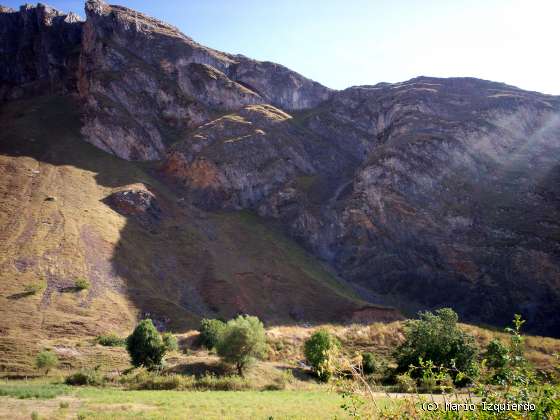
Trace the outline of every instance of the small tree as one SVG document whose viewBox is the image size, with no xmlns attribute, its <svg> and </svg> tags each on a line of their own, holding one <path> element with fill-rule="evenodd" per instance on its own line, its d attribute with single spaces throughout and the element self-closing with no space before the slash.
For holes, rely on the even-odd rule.
<svg viewBox="0 0 560 420">
<path fill-rule="evenodd" d="M 408 371 L 411 366 L 419 366 L 420 360 L 433 362 L 434 366 L 462 372 L 471 373 L 474 364 L 476 353 L 474 338 L 461 330 L 457 324 L 458 316 L 451 308 L 444 308 L 431 312 L 419 312 L 419 319 L 406 321 L 404 330 L 405 340 L 396 350 L 394 355 L 398 365 L 397 373 Z M 421 371 L 413 371 L 413 375 L 419 376 Z"/>
<path fill-rule="evenodd" d="M 243 376 L 244 370 L 248 364 L 252 362 L 255 358 L 261 358 L 265 355 L 266 345 L 266 338 L 264 326 L 258 318 L 253 316 L 240 316 L 227 322 L 223 331 L 220 335 L 216 347 L 218 355 L 227 363 L 235 365 L 239 375 Z"/>
<path fill-rule="evenodd" d="M 160 365 L 165 354 L 166 350 L 165 346 L 160 334 L 155 327 L 151 319 L 145 319 L 139 323 L 131 335 L 127 338 L 126 343 L 127 350 L 130 355 L 132 364 L 136 367 L 143 366 L 150 370 Z"/>
<path fill-rule="evenodd" d="M 57 367 L 59 363 L 58 357 L 52 351 L 46 350 L 41 352 L 37 355 L 35 360 L 35 364 L 38 369 L 45 369 L 45 375 L 48 375 L 50 369 Z"/>
<path fill-rule="evenodd" d="M 327 331 L 323 330 L 319 330 L 312 335 L 304 344 L 304 353 L 307 360 L 309 362 L 317 376 L 321 381 L 328 382 L 334 371 L 333 361 L 340 346 L 338 339 Z"/>
<path fill-rule="evenodd" d="M 162 334 L 162 339 L 167 352 L 176 351 L 178 350 L 178 343 L 177 339 L 173 334 L 169 332 L 164 332 L 166 333 Z"/>
<path fill-rule="evenodd" d="M 363 353 L 362 354 L 362 365 L 363 373 L 366 374 L 371 374 L 375 373 L 377 369 L 377 365 L 374 354 L 370 352 L 365 352 Z"/>
<path fill-rule="evenodd" d="M 217 344 L 219 340 L 220 336 L 224 330 L 226 325 L 223 321 L 216 319 L 203 319 L 200 324 L 199 330 L 200 334 L 199 340 L 201 345 L 209 349 L 213 349 Z"/>
</svg>

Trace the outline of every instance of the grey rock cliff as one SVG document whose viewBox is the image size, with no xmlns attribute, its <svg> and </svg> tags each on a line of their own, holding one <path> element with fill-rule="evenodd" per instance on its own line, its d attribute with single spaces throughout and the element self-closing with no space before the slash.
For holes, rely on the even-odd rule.
<svg viewBox="0 0 560 420">
<path fill-rule="evenodd" d="M 0 6 L 0 102 L 44 92 L 69 92 L 76 91 L 76 75 L 81 39 L 81 29 L 83 24 L 75 13 L 63 14 L 49 7 L 39 3 L 35 8 L 28 5 L 20 7 L 18 11 Z"/>
<path fill-rule="evenodd" d="M 330 90 L 279 65 L 258 62 L 239 56 L 233 56 L 201 46 L 171 26 L 124 7 L 110 6 L 101 1 L 87 1 L 86 6 L 87 21 L 84 30 L 80 70 L 80 93 L 86 104 L 86 117 L 83 131 L 87 139 L 99 147 L 126 159 L 152 160 L 162 158 L 169 144 L 178 140 L 186 130 L 198 126 L 223 112 L 235 110 L 249 104 L 270 103 L 290 109 L 301 109 L 311 107 L 328 98 Z"/>
<path fill-rule="evenodd" d="M 404 83 L 355 87 L 336 93 L 321 107 L 302 114 L 284 115 L 274 128 L 245 111 L 210 122 L 173 148 L 163 170 L 185 183 L 198 205 L 229 208 L 253 208 L 263 216 L 280 219 L 288 230 L 376 302 L 398 304 L 402 302 L 419 309 L 450 305 L 460 310 L 469 320 L 506 324 L 514 311 L 523 313 L 535 332 L 559 334 L 560 320 L 553 309 L 560 304 L 560 293 L 557 282 L 560 277 L 560 163 L 560 98 L 521 90 L 502 84 L 467 78 L 443 79 L 421 77 Z"/>
</svg>

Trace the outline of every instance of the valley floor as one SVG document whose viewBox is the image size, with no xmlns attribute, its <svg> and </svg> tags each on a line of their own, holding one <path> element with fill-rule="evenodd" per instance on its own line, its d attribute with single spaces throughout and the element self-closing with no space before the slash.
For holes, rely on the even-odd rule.
<svg viewBox="0 0 560 420">
<path fill-rule="evenodd" d="M 34 411 L 42 419 L 73 419 L 77 418 L 92 419 L 119 419 L 123 418 L 138 419 L 247 419 L 251 418 L 265 419 L 270 418 L 311 419 L 344 418 L 344 412 L 340 407 L 343 401 L 341 396 L 326 389 L 305 391 L 211 391 L 205 392 L 187 391 L 129 391 L 107 388 L 91 388 L 69 389 L 67 394 L 48 399 L 20 399 L 13 397 L 0 397 L 0 418 L 21 419 L 37 418 L 32 416 Z"/>
</svg>

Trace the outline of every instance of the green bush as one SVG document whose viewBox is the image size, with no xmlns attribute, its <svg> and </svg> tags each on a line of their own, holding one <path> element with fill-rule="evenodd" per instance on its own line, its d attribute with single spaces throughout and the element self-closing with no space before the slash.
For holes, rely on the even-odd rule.
<svg viewBox="0 0 560 420">
<path fill-rule="evenodd" d="M 36 294 L 44 290 L 45 288 L 45 283 L 42 281 L 38 281 L 36 282 L 32 282 L 25 285 L 24 288 L 25 293 L 32 294 Z"/>
<path fill-rule="evenodd" d="M 525 338 L 521 333 L 521 327 L 525 322 L 520 315 L 516 314 L 513 321 L 513 326 L 505 329 L 510 338 L 507 348 L 508 356 L 505 364 L 501 365 L 502 360 L 498 358 L 498 367 L 488 369 L 484 376 L 482 381 L 473 387 L 477 396 L 488 404 L 506 404 L 514 401 L 534 404 L 535 408 L 530 413 L 526 413 L 525 417 L 533 419 L 549 419 L 560 418 L 560 386 L 549 383 L 547 379 L 542 378 L 538 379 L 534 368 L 525 356 Z M 503 354 L 503 349 L 499 346 L 492 345 L 493 351 L 497 350 L 498 355 Z M 488 418 L 482 415 L 476 418 Z M 506 412 L 502 418 L 508 417 Z"/>
<path fill-rule="evenodd" d="M 125 339 L 120 337 L 113 333 L 108 333 L 110 334 L 101 335 L 96 338 L 96 342 L 101 345 L 103 346 L 110 347 L 116 347 L 125 346 L 126 342 L 126 340 Z"/>
<path fill-rule="evenodd" d="M 398 392 L 409 393 L 416 392 L 416 380 L 411 377 L 409 373 L 404 373 L 396 376 L 395 381 Z"/>
<path fill-rule="evenodd" d="M 231 391 L 239 391 L 251 389 L 251 383 L 244 377 L 235 375 L 219 376 L 209 374 L 201 377 L 196 380 L 194 389 L 199 390 L 208 390 Z"/>
<path fill-rule="evenodd" d="M 176 351 L 179 349 L 177 338 L 171 333 L 169 332 L 165 332 L 167 333 L 162 334 L 162 339 L 167 352 Z"/>
<path fill-rule="evenodd" d="M 127 350 L 130 355 L 132 364 L 136 367 L 143 366 L 150 370 L 155 368 L 161 366 L 166 349 L 161 336 L 150 319 L 145 319 L 139 323 L 131 335 L 127 338 L 126 343 Z"/>
<path fill-rule="evenodd" d="M 138 390 L 175 390 L 184 391 L 188 390 L 205 391 L 213 390 L 230 391 L 236 391 L 247 390 L 251 388 L 250 382 L 246 379 L 236 375 L 228 376 L 219 376 L 208 374 L 198 378 L 194 376 L 173 374 L 169 375 L 161 375 L 153 372 L 141 371 L 134 374 L 123 377 L 120 382 L 129 389 Z"/>
<path fill-rule="evenodd" d="M 440 369 L 448 369 L 455 379 L 460 380 L 457 376 L 458 372 L 471 373 L 475 362 L 476 350 L 473 337 L 462 331 L 457 324 L 458 316 L 451 308 L 444 308 L 431 312 L 419 312 L 419 319 L 406 321 L 404 330 L 405 340 L 396 350 L 394 356 L 397 362 L 397 372 L 408 372 L 411 366 L 419 367 L 420 361 L 430 361 Z M 419 377 L 422 371 L 412 369 L 412 376 Z M 460 379 L 464 379 L 464 375 L 460 375 Z"/>
<path fill-rule="evenodd" d="M 216 346 L 217 352 L 224 362 L 235 365 L 239 375 L 243 376 L 245 367 L 256 358 L 263 358 L 266 352 L 266 338 L 264 326 L 258 318 L 253 316 L 239 316 L 232 320 L 228 321 L 223 331 L 219 336 L 218 342 Z"/>
<path fill-rule="evenodd" d="M 91 386 L 96 386 L 103 385 L 104 380 L 100 373 L 95 370 L 88 369 L 77 372 L 70 375 L 65 378 L 65 385 L 82 386 L 86 385 Z"/>
<path fill-rule="evenodd" d="M 486 346 L 486 350 L 483 356 L 487 361 L 487 365 L 492 368 L 498 369 L 499 368 L 504 368 L 508 362 L 509 356 L 509 352 L 507 346 L 503 344 L 500 340 L 494 339 Z"/>
<path fill-rule="evenodd" d="M 509 348 L 497 339 L 493 339 L 486 347 L 483 357 L 486 362 L 486 366 L 490 368 L 493 372 L 492 376 L 488 380 L 489 383 L 500 384 L 505 383 L 508 377 L 512 375 L 512 367 L 510 364 Z"/>
<path fill-rule="evenodd" d="M 216 319 L 203 319 L 200 324 L 199 331 L 200 332 L 199 341 L 201 345 L 209 349 L 213 349 L 217 344 L 219 340 L 220 336 L 224 330 L 226 325 L 223 321 Z"/>
<path fill-rule="evenodd" d="M 312 335 L 304 344 L 304 353 L 307 360 L 309 362 L 318 378 L 322 381 L 327 382 L 333 374 L 334 370 L 333 364 L 335 355 L 340 347 L 340 343 L 336 337 L 332 335 L 327 331 L 323 330 L 319 330 Z"/>
<path fill-rule="evenodd" d="M 377 365 L 374 354 L 370 352 L 366 352 L 362 353 L 362 365 L 363 373 L 366 374 L 371 374 L 375 373 L 378 369 L 377 370 Z"/>
<path fill-rule="evenodd" d="M 58 357 L 52 351 L 46 350 L 41 352 L 37 355 L 35 360 L 35 364 L 38 369 L 44 369 L 47 375 L 51 369 L 57 367 L 59 363 Z"/>
<path fill-rule="evenodd" d="M 152 372 L 142 370 L 121 378 L 121 383 L 127 386 L 128 389 L 141 390 L 186 390 L 193 389 L 195 379 L 193 376 L 171 375 L 162 375 Z"/>
<path fill-rule="evenodd" d="M 78 278 L 75 282 L 75 288 L 79 290 L 86 290 L 90 288 L 91 286 L 90 281 L 85 278 Z"/>
</svg>

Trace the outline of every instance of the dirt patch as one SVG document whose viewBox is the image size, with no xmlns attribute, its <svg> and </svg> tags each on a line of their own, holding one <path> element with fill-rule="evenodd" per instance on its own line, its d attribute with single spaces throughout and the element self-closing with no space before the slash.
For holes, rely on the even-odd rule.
<svg viewBox="0 0 560 420">
<path fill-rule="evenodd" d="M 82 401 L 77 398 L 65 396 L 57 398 L 45 400 L 39 399 L 20 399 L 8 397 L 0 397 L 0 418 L 4 418 L 14 420 L 29 420 L 33 412 L 37 413 L 41 419 L 67 419 L 76 418 L 76 415 L 82 405 Z"/>
</svg>

